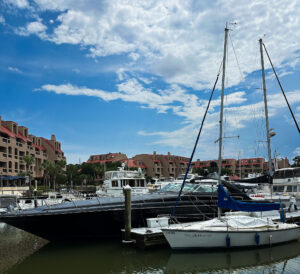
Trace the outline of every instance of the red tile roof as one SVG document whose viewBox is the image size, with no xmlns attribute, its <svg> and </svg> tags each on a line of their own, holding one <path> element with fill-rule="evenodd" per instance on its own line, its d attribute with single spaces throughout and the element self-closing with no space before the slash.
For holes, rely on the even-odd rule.
<svg viewBox="0 0 300 274">
<path fill-rule="evenodd" d="M 0 127 L 0 132 L 4 133 L 10 136 L 11 137 L 15 138 L 19 138 L 25 141 L 26 142 L 32 142 L 29 138 L 24 136 L 19 133 L 17 133 L 17 134 L 11 131 L 7 128 L 2 125 Z"/>
<path fill-rule="evenodd" d="M 15 134 L 8 129 L 3 126 L 0 126 L 0 132 L 4 133 L 11 137 L 15 137 Z"/>
<path fill-rule="evenodd" d="M 128 167 L 145 168 L 143 169 L 147 168 L 144 164 L 140 164 L 142 165 L 137 164 L 135 160 L 133 159 L 129 159 L 121 161 L 124 162 Z"/>
<path fill-rule="evenodd" d="M 52 149 L 59 152 L 63 154 L 63 151 L 57 148 L 55 148 L 49 140 L 45 138 L 41 137 L 43 140 L 47 142 L 49 146 L 51 146 Z"/>
<path fill-rule="evenodd" d="M 46 148 L 45 148 L 41 146 L 35 145 L 37 144 L 32 144 L 33 146 L 34 147 L 42 151 L 46 151 Z"/>
</svg>

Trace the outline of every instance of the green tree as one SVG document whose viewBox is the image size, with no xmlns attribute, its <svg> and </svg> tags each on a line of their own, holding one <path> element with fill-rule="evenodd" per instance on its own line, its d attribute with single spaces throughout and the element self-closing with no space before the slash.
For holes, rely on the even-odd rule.
<svg viewBox="0 0 300 274">
<path fill-rule="evenodd" d="M 292 165 L 292 167 L 300 167 L 300 156 L 295 156 L 297 157 L 293 158 L 293 162 L 294 162 Z"/>
<path fill-rule="evenodd" d="M 23 158 L 24 163 L 25 161 L 26 167 L 26 172 L 28 176 L 31 176 L 31 167 L 35 160 L 36 159 L 32 156 L 28 154 L 29 155 L 24 155 Z M 30 186 L 31 188 L 31 177 L 29 181 Z"/>
<path fill-rule="evenodd" d="M 63 174 L 64 172 L 64 170 L 66 163 L 64 160 L 62 160 L 55 162 L 50 168 L 50 175 L 52 176 L 53 184 L 53 188 L 55 191 L 56 187 L 56 180 L 57 176 Z"/>
<path fill-rule="evenodd" d="M 50 161 L 50 160 L 46 160 L 41 164 L 41 168 L 44 172 L 43 173 L 44 189 L 46 189 L 46 185 L 49 184 L 49 189 L 50 187 L 50 178 L 49 178 L 51 170 L 52 170 L 53 166 L 53 162 Z"/>
<path fill-rule="evenodd" d="M 76 164 L 68 164 L 66 167 L 66 172 L 68 180 L 70 183 L 71 190 L 73 187 L 73 178 L 77 175 L 80 168 L 80 166 Z"/>
</svg>

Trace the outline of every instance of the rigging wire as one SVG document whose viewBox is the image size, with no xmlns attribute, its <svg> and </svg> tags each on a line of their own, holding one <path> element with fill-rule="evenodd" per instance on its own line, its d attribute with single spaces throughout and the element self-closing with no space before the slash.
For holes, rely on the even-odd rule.
<svg viewBox="0 0 300 274">
<path fill-rule="evenodd" d="M 187 176 L 188 173 L 192 162 L 195 151 L 200 137 L 204 123 L 205 120 L 208 112 L 213 95 L 220 75 L 223 62 L 223 60 L 220 65 L 219 69 L 214 85 L 208 102 L 205 113 L 203 117 L 196 141 L 190 158 L 189 161 L 184 178 L 183 182 L 174 206 L 172 210 L 171 216 L 174 217 L 176 210 L 176 208 L 179 202 L 181 195 L 182 191 L 184 187 Z"/>
<path fill-rule="evenodd" d="M 272 67 L 272 68 L 277 80 L 282 92 L 289 109 L 292 116 L 295 124 L 298 130 L 299 135 L 300 133 L 300 129 L 296 119 L 292 110 L 286 96 L 280 81 L 274 67 L 267 50 L 265 45 L 263 42 L 263 46 L 268 57 L 270 63 Z"/>
<path fill-rule="evenodd" d="M 236 53 L 233 42 L 229 31 L 229 36 L 233 50 L 237 64 L 237 66 L 239 70 L 241 78 L 241 81 L 245 80 L 244 79 L 244 77 L 240 67 Z"/>
</svg>

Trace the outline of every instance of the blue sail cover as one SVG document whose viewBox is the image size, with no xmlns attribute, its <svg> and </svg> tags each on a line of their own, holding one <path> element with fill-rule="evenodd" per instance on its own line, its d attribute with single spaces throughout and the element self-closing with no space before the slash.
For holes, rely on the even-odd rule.
<svg viewBox="0 0 300 274">
<path fill-rule="evenodd" d="M 277 203 L 254 203 L 244 202 L 238 201 L 231 197 L 229 195 L 225 190 L 223 186 L 219 185 L 218 190 L 218 207 L 230 209 L 238 211 L 254 212 L 255 211 L 264 211 L 279 210 L 281 204 Z"/>
</svg>

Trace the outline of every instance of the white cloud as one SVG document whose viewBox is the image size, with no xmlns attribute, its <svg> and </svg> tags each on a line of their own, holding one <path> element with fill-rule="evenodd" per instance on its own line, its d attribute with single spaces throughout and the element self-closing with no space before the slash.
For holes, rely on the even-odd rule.
<svg viewBox="0 0 300 274">
<path fill-rule="evenodd" d="M 233 27 L 232 36 L 243 73 L 247 74 L 257 69 L 259 65 L 257 40 L 261 35 L 266 34 L 264 39 L 274 63 L 277 66 L 293 68 L 299 60 L 300 38 L 298 14 L 300 7 L 300 2 L 296 0 L 282 0 L 275 3 L 268 1 L 257 0 L 249 2 L 236 0 L 202 1 L 181 1 L 177 0 L 159 1 L 102 1 L 88 0 L 84 1 L 58 0 L 36 0 L 35 2 L 41 11 L 52 10 L 61 13 L 56 20 L 58 24 L 51 33 L 45 35 L 43 26 L 37 31 L 30 31 L 41 38 L 46 39 L 58 44 L 66 43 L 82 45 L 90 50 L 90 55 L 96 57 L 112 55 L 127 54 L 136 68 L 163 77 L 167 82 L 181 84 L 199 89 L 210 87 L 215 78 L 222 56 L 224 25 L 226 21 L 238 21 L 238 25 Z M 228 80 L 228 85 L 237 84 L 240 80 L 240 74 L 234 62 L 229 62 L 229 68 L 236 68 Z M 230 60 L 234 60 L 233 51 L 229 49 Z M 30 32 L 27 25 L 24 31 Z M 290 72 L 284 69 L 285 74 Z"/>
<path fill-rule="evenodd" d="M 38 36 L 42 39 L 43 39 L 47 36 L 46 34 L 47 26 L 43 24 L 39 21 L 34 21 L 36 22 L 31 22 L 27 24 L 25 28 L 23 27 L 16 29 L 16 33 L 23 36 L 28 36 L 32 34 L 34 34 Z"/>
<path fill-rule="evenodd" d="M 6 2 L 15 6 L 22 9 L 30 7 L 29 6 L 29 4 L 27 0 L 5 0 Z"/>
<path fill-rule="evenodd" d="M 0 17 L 0 24 L 5 24 L 5 19 L 1 14 Z"/>
<path fill-rule="evenodd" d="M 13 67 L 8 67 L 8 70 L 16 73 L 22 74 L 23 73 L 19 68 Z"/>
</svg>

